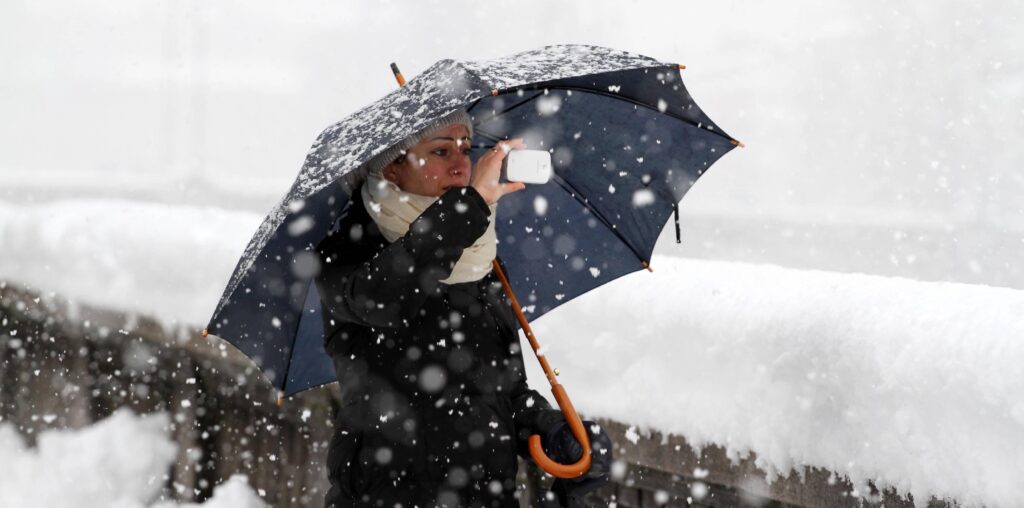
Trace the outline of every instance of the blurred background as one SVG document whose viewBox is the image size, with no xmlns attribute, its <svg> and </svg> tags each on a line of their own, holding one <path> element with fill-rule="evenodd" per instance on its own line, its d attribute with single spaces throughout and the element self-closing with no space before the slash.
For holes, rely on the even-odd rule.
<svg viewBox="0 0 1024 508">
<path fill-rule="evenodd" d="M 0 6 L 0 201 L 23 205 L 70 199 L 120 199 L 252 212 L 251 230 L 238 234 L 238 253 L 259 219 L 287 190 L 314 138 L 322 129 L 395 88 L 388 64 L 396 61 L 409 79 L 440 58 L 486 59 L 549 44 L 574 43 L 605 45 L 687 65 L 683 79 L 704 111 L 747 147 L 729 154 L 701 179 L 682 203 L 683 244 L 661 241 L 658 253 L 1024 288 L 1024 273 L 1015 263 L 1024 244 L 1024 152 L 1017 139 L 1024 131 L 1024 37 L 1015 34 L 1024 6 L 1003 2 L 924 1 L 895 3 L 876 0 L 855 3 L 718 1 L 712 2 L 518 2 L 502 5 L 474 2 L 305 2 L 298 6 L 264 1 L 227 2 L 110 0 L 99 3 L 15 1 Z M 0 254 L 0 275 L 30 277 L 29 261 Z"/>
</svg>

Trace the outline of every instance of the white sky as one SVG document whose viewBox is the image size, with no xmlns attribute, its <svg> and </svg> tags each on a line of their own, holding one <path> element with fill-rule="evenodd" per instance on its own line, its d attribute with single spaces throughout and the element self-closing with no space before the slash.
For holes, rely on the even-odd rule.
<svg viewBox="0 0 1024 508">
<path fill-rule="evenodd" d="M 1024 236 L 1024 151 L 1017 139 L 1024 131 L 1024 37 L 1017 35 L 1024 3 L 944 0 L 904 2 L 724 1 L 677 2 L 600 1 L 495 3 L 462 1 L 383 2 L 153 1 L 108 0 L 100 3 L 12 0 L 0 4 L 0 199 L 15 201 L 91 196 L 212 204 L 264 212 L 286 191 L 319 131 L 395 87 L 387 64 L 395 60 L 409 79 L 441 58 L 484 59 L 555 43 L 601 44 L 687 65 L 683 78 L 703 109 L 725 130 L 748 145 L 723 157 L 682 202 L 684 231 L 690 231 L 687 255 L 1024 287 L 1012 254 Z M 884 227 L 869 234 L 850 230 L 840 239 L 824 239 L 821 233 L 850 225 Z M 766 221 L 803 224 L 758 241 Z M 742 217 L 737 224 L 711 223 L 699 213 Z M 826 253 L 828 242 L 843 248 Z"/>
</svg>

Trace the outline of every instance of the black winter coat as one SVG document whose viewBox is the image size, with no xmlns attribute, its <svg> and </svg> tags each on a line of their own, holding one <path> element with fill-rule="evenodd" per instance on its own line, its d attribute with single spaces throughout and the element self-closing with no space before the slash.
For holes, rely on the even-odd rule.
<svg viewBox="0 0 1024 508">
<path fill-rule="evenodd" d="M 450 285 L 438 282 L 448 277 L 462 251 L 486 231 L 490 213 L 483 198 L 471 187 L 449 190 L 413 222 L 407 235 L 389 244 L 365 210 L 359 190 L 353 192 L 350 207 L 336 230 L 318 245 L 322 271 L 315 280 L 322 301 L 326 348 L 334 361 L 343 399 L 328 453 L 330 488 L 326 506 L 460 506 L 515 507 L 517 455 L 528 457 L 526 440 L 531 433 L 541 433 L 564 420 L 537 391 L 528 389 L 513 312 L 494 273 L 479 281 Z"/>
</svg>

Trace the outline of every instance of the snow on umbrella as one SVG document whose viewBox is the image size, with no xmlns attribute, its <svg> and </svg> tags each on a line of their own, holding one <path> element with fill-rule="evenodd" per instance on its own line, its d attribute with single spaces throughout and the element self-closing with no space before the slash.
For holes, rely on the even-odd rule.
<svg viewBox="0 0 1024 508">
<path fill-rule="evenodd" d="M 342 216 L 350 194 L 366 176 L 359 169 L 371 158 L 456 109 L 466 109 L 473 118 L 477 156 L 485 147 L 477 142 L 523 137 L 531 148 L 551 151 L 555 175 L 548 185 L 533 185 L 503 198 L 497 212 L 498 254 L 506 268 L 525 315 L 533 320 L 577 296 L 628 273 L 646 268 L 658 236 L 683 195 L 715 161 L 739 144 L 718 127 L 697 106 L 685 88 L 677 65 L 617 50 L 592 46 L 567 45 L 547 47 L 490 61 L 470 62 L 443 60 L 383 98 L 324 130 L 313 145 L 291 189 L 261 224 L 238 263 L 206 330 L 227 340 L 251 358 L 284 396 L 337 380 L 329 357 L 324 350 L 320 298 L 313 280 L 320 267 L 315 248 Z"/>
</svg>

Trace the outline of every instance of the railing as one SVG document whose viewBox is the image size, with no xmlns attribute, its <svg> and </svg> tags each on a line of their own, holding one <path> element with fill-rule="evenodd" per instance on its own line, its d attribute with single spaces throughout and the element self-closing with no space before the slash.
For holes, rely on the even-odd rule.
<svg viewBox="0 0 1024 508">
<path fill-rule="evenodd" d="M 44 428 L 78 428 L 105 417 L 120 407 L 129 407 L 140 413 L 162 410 L 172 414 L 172 438 L 178 445 L 178 457 L 168 473 L 167 488 L 170 497 L 184 501 L 201 501 L 211 496 L 213 487 L 237 472 L 249 475 L 249 483 L 273 506 L 321 506 L 328 485 L 324 465 L 337 403 L 337 385 L 306 391 L 276 406 L 273 392 L 245 356 L 226 344 L 201 338 L 198 330 L 183 328 L 166 329 L 154 320 L 70 303 L 0 282 L 0 419 L 15 424 L 31 443 Z M 696 454 L 684 438 L 657 433 L 641 436 L 626 423 L 594 418 L 612 436 L 617 461 L 612 483 L 590 494 L 591 506 L 642 507 L 665 506 L 811 506 L 848 507 L 866 505 L 913 506 L 892 492 L 851 495 L 852 486 L 823 470 L 806 470 L 802 478 L 793 475 L 768 482 L 752 456 L 732 462 L 721 447 L 710 446 Z M 551 483 L 532 463 L 520 462 L 520 500 L 525 508 Z M 929 506 L 945 506 L 934 501 Z"/>
</svg>

